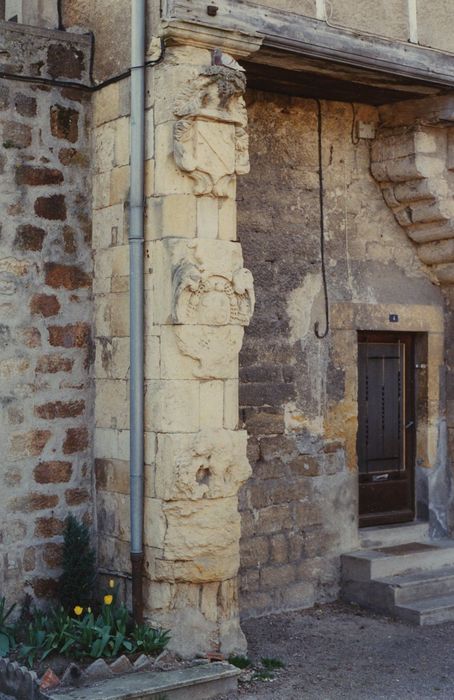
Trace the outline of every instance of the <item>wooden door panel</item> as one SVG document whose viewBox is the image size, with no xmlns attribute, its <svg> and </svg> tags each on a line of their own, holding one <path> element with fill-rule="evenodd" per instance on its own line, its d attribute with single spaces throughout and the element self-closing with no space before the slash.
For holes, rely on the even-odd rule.
<svg viewBox="0 0 454 700">
<path fill-rule="evenodd" d="M 358 433 L 359 509 L 360 525 L 384 522 L 400 522 L 414 518 L 414 503 L 413 433 L 410 425 L 414 426 L 413 385 L 413 337 L 409 334 L 379 333 L 361 333 L 359 337 L 358 360 Z"/>
</svg>

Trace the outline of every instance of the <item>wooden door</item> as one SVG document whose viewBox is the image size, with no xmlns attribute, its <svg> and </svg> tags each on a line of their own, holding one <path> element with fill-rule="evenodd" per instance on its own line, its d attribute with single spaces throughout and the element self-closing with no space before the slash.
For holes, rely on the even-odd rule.
<svg viewBox="0 0 454 700">
<path fill-rule="evenodd" d="M 361 332 L 359 336 L 358 361 L 358 436 L 357 441 L 359 484 L 359 526 L 365 526 L 409 521 L 414 519 L 414 449 L 415 427 L 414 392 L 414 364 L 413 339 L 412 334 Z"/>
</svg>

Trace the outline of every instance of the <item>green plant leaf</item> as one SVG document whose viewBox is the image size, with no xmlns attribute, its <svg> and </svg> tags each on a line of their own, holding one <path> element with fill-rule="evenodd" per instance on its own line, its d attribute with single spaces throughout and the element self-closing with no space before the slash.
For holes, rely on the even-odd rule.
<svg viewBox="0 0 454 700">
<path fill-rule="evenodd" d="M 8 635 L 2 632 L 0 632 L 0 657 L 3 657 L 7 656 L 10 650 L 10 639 Z"/>
<path fill-rule="evenodd" d="M 252 661 L 248 657 L 239 655 L 231 655 L 228 659 L 229 663 L 237 667 L 238 668 L 243 669 L 248 668 L 252 666 Z"/>
</svg>

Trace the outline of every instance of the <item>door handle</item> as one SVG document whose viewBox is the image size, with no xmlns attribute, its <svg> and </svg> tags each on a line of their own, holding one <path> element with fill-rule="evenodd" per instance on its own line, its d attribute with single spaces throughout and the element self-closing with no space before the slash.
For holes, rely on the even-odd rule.
<svg viewBox="0 0 454 700">
<path fill-rule="evenodd" d="M 410 421 L 405 425 L 405 429 L 408 429 L 414 425 L 414 421 L 412 421 L 414 420 Z"/>
</svg>

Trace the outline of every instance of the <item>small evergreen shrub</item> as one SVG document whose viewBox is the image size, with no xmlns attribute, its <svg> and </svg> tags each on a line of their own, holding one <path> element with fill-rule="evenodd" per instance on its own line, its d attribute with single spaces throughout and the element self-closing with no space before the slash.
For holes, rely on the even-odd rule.
<svg viewBox="0 0 454 700">
<path fill-rule="evenodd" d="M 72 610 L 75 604 L 85 607 L 91 604 L 93 597 L 93 591 L 96 573 L 95 564 L 95 552 L 90 543 L 89 531 L 86 525 L 78 522 L 74 515 L 69 515 L 66 521 L 64 533 L 63 558 L 62 564 L 63 572 L 59 580 L 59 598 L 64 610 Z"/>
</svg>

